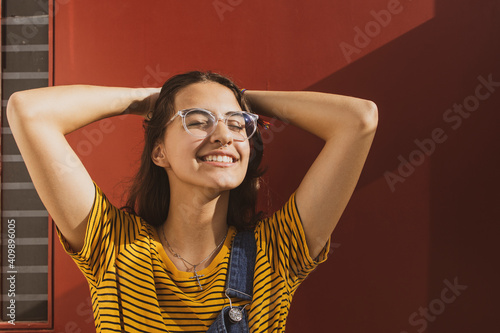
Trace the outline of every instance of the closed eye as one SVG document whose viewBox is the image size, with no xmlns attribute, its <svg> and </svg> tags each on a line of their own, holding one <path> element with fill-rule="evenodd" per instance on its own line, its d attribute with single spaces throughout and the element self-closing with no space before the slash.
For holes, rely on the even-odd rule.
<svg viewBox="0 0 500 333">
<path fill-rule="evenodd" d="M 207 121 L 192 121 L 186 124 L 186 126 L 190 128 L 207 128 L 211 126 L 211 123 Z"/>
</svg>

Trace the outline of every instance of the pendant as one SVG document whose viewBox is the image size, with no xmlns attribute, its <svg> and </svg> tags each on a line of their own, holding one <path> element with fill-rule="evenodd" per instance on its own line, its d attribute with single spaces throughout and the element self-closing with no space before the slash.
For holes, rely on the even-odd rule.
<svg viewBox="0 0 500 333">
<path fill-rule="evenodd" d="M 191 279 L 196 279 L 200 289 L 199 289 L 200 291 L 203 290 L 202 286 L 199 279 L 200 277 L 204 277 L 204 275 L 198 275 L 196 270 L 196 266 L 194 266 L 194 276 L 188 278 Z"/>
<path fill-rule="evenodd" d="M 229 311 L 229 318 L 232 323 L 236 323 L 241 321 L 243 319 L 243 315 L 241 310 L 240 309 L 231 307 L 231 308 Z"/>
</svg>

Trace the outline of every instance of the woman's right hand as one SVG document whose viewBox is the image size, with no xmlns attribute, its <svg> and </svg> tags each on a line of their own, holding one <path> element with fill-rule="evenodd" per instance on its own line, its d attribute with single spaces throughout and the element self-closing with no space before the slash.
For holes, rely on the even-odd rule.
<svg viewBox="0 0 500 333">
<path fill-rule="evenodd" d="M 139 98 L 145 95 L 149 96 L 143 99 L 133 102 L 124 112 L 124 114 L 132 114 L 141 116 L 148 120 L 150 120 L 154 110 L 155 104 L 158 98 L 161 88 L 140 88 L 136 91 Z"/>
</svg>

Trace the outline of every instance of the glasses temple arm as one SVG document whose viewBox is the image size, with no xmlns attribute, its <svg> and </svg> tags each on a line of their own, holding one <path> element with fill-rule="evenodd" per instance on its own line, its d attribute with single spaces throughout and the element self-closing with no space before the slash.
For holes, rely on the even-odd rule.
<svg viewBox="0 0 500 333">
<path fill-rule="evenodd" d="M 181 115 L 181 111 L 178 111 L 166 124 L 165 126 L 169 125 L 177 116 Z"/>
</svg>

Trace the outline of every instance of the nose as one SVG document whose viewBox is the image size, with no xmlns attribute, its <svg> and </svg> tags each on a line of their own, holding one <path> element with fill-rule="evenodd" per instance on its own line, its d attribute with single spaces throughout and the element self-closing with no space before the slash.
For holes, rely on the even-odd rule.
<svg viewBox="0 0 500 333">
<path fill-rule="evenodd" d="M 210 142 L 218 142 L 222 145 L 224 145 L 229 144 L 233 142 L 233 137 L 229 129 L 225 123 L 224 119 L 217 119 L 217 124 L 214 131 L 210 136 Z"/>
</svg>

